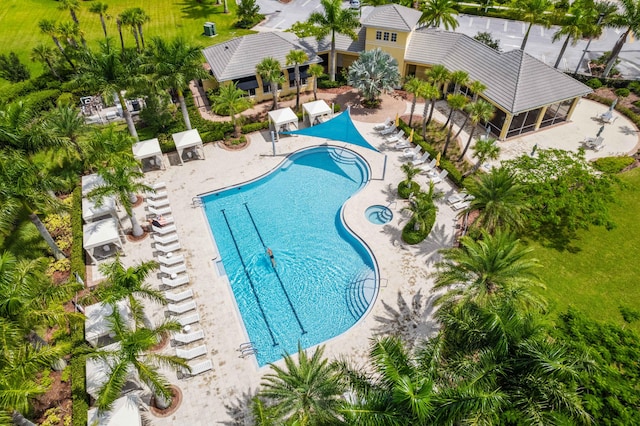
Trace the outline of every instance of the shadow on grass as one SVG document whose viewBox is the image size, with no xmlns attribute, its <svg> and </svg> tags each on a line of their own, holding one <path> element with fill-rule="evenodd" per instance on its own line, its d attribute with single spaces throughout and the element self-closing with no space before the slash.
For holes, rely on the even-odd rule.
<svg viewBox="0 0 640 426">
<path fill-rule="evenodd" d="M 215 0 L 184 0 L 178 4 L 181 8 L 183 18 L 196 20 L 200 19 L 204 22 L 211 19 L 211 15 L 223 13 L 224 9 L 223 0 L 220 0 L 220 4 L 217 4 Z"/>
</svg>

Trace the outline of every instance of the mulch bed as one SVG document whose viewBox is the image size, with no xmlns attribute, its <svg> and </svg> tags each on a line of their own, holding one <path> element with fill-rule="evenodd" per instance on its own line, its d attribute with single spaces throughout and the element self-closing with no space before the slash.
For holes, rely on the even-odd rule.
<svg viewBox="0 0 640 426">
<path fill-rule="evenodd" d="M 152 414 L 158 417 L 167 417 L 172 414 L 178 409 L 181 404 L 182 400 L 182 394 L 181 389 L 174 385 L 171 385 L 170 388 L 172 392 L 172 402 L 171 406 L 164 410 L 160 409 L 155 406 L 155 398 L 152 398 L 151 403 L 149 407 Z"/>
</svg>

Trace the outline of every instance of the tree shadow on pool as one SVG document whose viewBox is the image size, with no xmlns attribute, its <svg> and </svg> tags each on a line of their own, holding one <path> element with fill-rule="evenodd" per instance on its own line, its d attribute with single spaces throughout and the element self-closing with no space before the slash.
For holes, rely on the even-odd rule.
<svg viewBox="0 0 640 426">
<path fill-rule="evenodd" d="M 396 302 L 397 306 L 393 306 L 384 300 L 380 301 L 384 307 L 385 311 L 385 316 L 373 316 L 378 324 L 373 331 L 375 336 L 396 336 L 400 338 L 411 347 L 422 341 L 426 340 L 434 336 L 438 330 L 438 325 L 433 316 L 435 310 L 434 302 L 437 298 L 436 294 L 425 298 L 422 294 L 422 290 L 419 290 L 416 294 L 412 296 L 410 301 L 407 301 L 399 291 L 397 294 Z"/>
<path fill-rule="evenodd" d="M 238 426 L 247 424 L 253 421 L 254 418 L 252 414 L 251 409 L 253 403 L 252 400 L 257 396 L 257 390 L 254 391 L 249 388 L 249 391 L 243 392 L 234 398 L 229 397 L 224 404 L 227 412 L 231 420 L 215 423 L 218 424 L 232 426 Z"/>
</svg>

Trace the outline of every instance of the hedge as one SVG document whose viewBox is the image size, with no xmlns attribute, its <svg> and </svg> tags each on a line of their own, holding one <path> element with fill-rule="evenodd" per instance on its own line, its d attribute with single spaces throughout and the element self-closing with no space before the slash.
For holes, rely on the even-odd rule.
<svg viewBox="0 0 640 426">
<path fill-rule="evenodd" d="M 241 132 L 244 134 L 252 133 L 253 132 L 262 130 L 270 128 L 269 127 L 269 122 L 267 121 L 261 121 L 263 122 L 258 122 L 246 124 L 241 127 Z"/>
<path fill-rule="evenodd" d="M 605 173 L 615 174 L 620 172 L 635 161 L 634 157 L 625 156 L 623 157 L 606 157 L 597 159 L 592 162 L 593 167 L 598 170 Z"/>
<path fill-rule="evenodd" d="M 85 277 L 85 268 L 83 244 L 82 206 L 82 190 L 81 186 L 77 186 L 72 193 L 73 201 L 70 214 L 71 216 L 71 224 L 73 241 L 72 243 L 70 259 L 72 273 L 77 273 L 84 281 Z"/>
<path fill-rule="evenodd" d="M 633 112 L 632 110 L 617 103 L 614 110 L 616 110 L 624 115 L 632 121 L 636 126 L 636 127 L 640 128 L 640 116 Z M 586 98 L 600 103 L 608 106 L 612 106 L 613 100 L 596 95 L 592 93 L 587 95 Z"/>
<path fill-rule="evenodd" d="M 429 212 L 424 232 L 416 231 L 414 229 L 414 221 L 412 217 L 405 226 L 402 231 L 402 239 L 408 244 L 412 245 L 417 244 L 421 242 L 427 238 L 432 229 L 434 224 L 435 224 L 437 209 L 434 209 Z"/>
</svg>

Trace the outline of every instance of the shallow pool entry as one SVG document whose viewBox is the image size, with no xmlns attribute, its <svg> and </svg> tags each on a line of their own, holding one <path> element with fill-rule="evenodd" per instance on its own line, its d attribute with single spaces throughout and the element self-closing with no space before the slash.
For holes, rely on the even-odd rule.
<svg viewBox="0 0 640 426">
<path fill-rule="evenodd" d="M 373 224 L 382 225 L 387 223 L 391 221 L 393 217 L 392 211 L 387 207 L 380 205 L 375 205 L 368 207 L 365 211 L 365 215 L 368 220 Z"/>
</svg>

